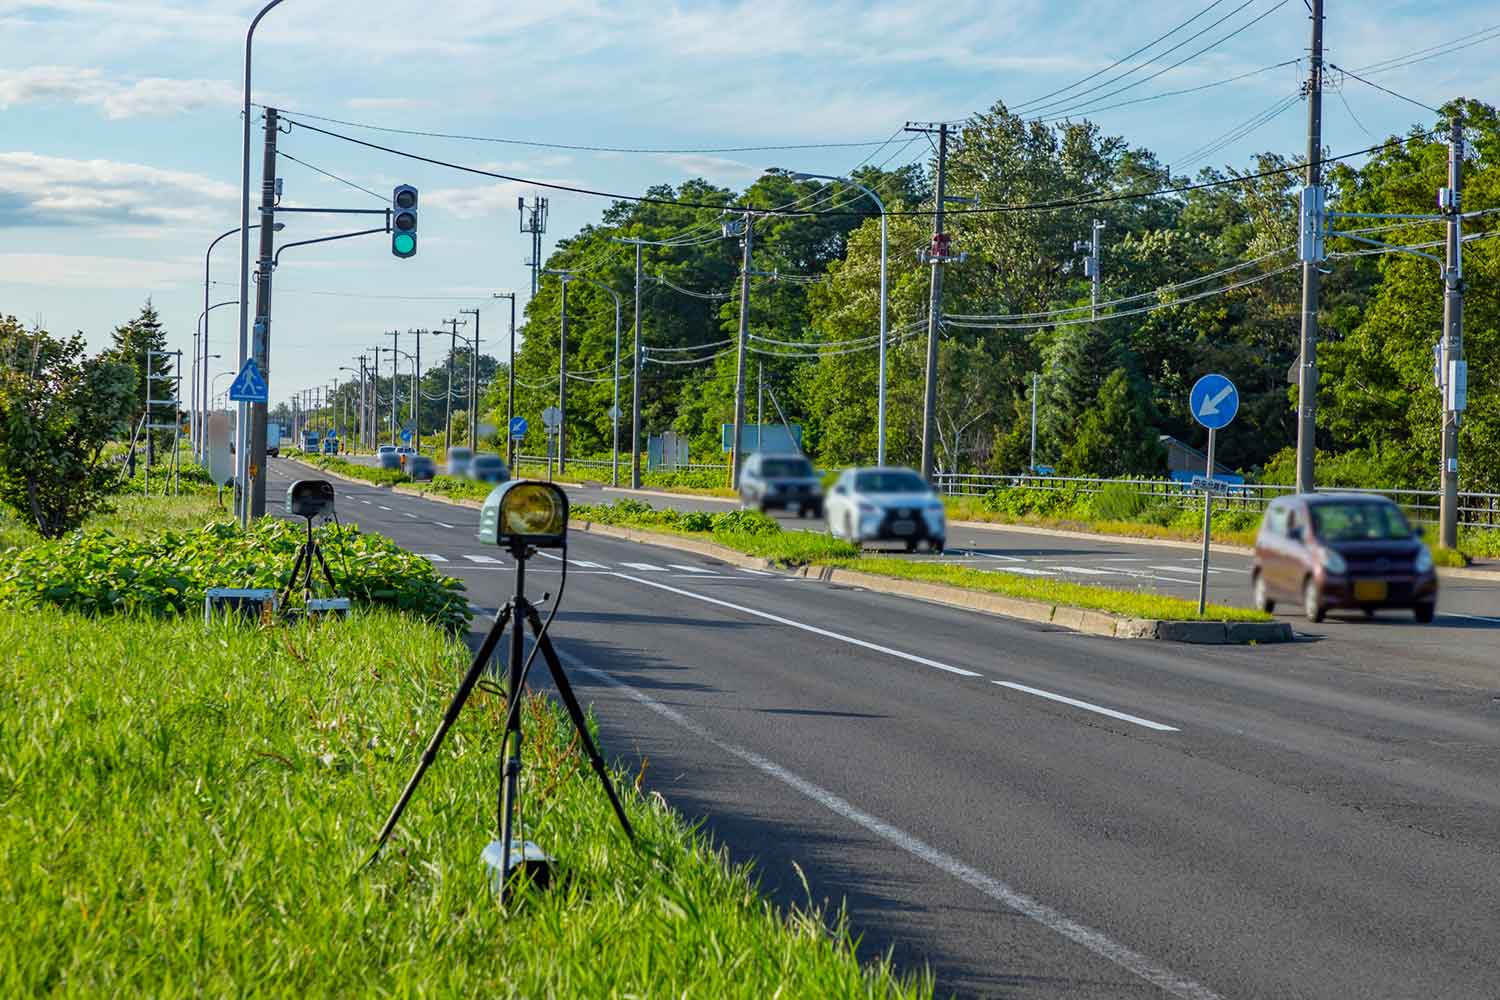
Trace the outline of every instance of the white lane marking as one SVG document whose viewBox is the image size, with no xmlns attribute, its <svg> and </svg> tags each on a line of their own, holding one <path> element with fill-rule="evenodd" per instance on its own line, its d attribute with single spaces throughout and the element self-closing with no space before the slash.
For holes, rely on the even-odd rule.
<svg viewBox="0 0 1500 1000">
<path fill-rule="evenodd" d="M 979 673 L 906 652 L 741 605 L 622 573 L 614 573 L 617 577 L 660 589 L 707 603 L 716 605 L 808 632 L 962 676 L 971 677 L 981 677 Z"/>
<path fill-rule="evenodd" d="M 407 512 L 402 512 L 403 516 L 405 516 L 409 518 L 416 519 L 418 515 Z"/>
<path fill-rule="evenodd" d="M 713 574 L 714 570 L 683 564 L 668 564 L 673 568 L 678 569 L 697 574 Z"/>
<path fill-rule="evenodd" d="M 769 572 L 742 567 L 738 567 L 740 572 L 760 576 L 774 576 L 775 574 Z"/>
<path fill-rule="evenodd" d="M 537 554 L 555 561 L 562 561 L 563 557 L 557 555 L 546 551 L 538 549 L 536 554 Z"/>
<path fill-rule="evenodd" d="M 1151 565 L 1146 568 L 1164 572 L 1178 573 L 1197 574 L 1201 571 L 1199 567 L 1174 566 L 1162 565 Z M 1219 574 L 1225 571 L 1221 570 L 1209 569 L 1209 574 Z"/>
<path fill-rule="evenodd" d="M 364 504 L 369 505 L 373 502 L 371 500 L 365 499 L 361 499 L 358 501 Z"/>
<path fill-rule="evenodd" d="M 466 554 L 462 557 L 471 562 L 481 564 L 502 564 L 502 560 L 486 555 L 474 555 Z"/>
<path fill-rule="evenodd" d="M 391 511 L 392 508 L 384 505 L 377 505 L 379 509 L 386 511 Z"/>
<path fill-rule="evenodd" d="M 1109 570 L 1090 567 L 1083 567 L 1064 565 L 1056 565 L 1048 567 L 1057 571 L 1081 575 L 1101 576 L 1106 575 L 1128 575 L 1125 571 L 1117 570 Z"/>
<path fill-rule="evenodd" d="M 437 526 L 448 529 L 455 529 L 455 526 L 444 522 L 438 521 L 432 522 Z"/>
<path fill-rule="evenodd" d="M 1019 557 L 967 550 L 967 555 L 973 557 L 985 558 L 1010 562 L 1025 562 L 1023 558 Z"/>
<path fill-rule="evenodd" d="M 604 569 L 608 568 L 604 564 L 583 560 L 572 560 L 568 560 L 570 565 L 590 569 Z"/>
<path fill-rule="evenodd" d="M 665 568 L 661 566 L 651 564 L 635 562 L 621 562 L 622 565 L 641 571 L 658 572 L 666 572 Z"/>
<path fill-rule="evenodd" d="M 1101 562 L 1145 562 L 1147 557 L 1111 557 L 1098 560 Z"/>
<path fill-rule="evenodd" d="M 719 738 L 710 730 L 621 680 L 586 664 L 565 650 L 558 654 L 572 669 L 592 676 L 632 697 L 646 708 L 701 739 L 801 793 L 832 812 L 1020 914 L 1182 1000 L 1223 1000 L 1214 990 L 1165 967 L 1145 955 L 1080 922 L 893 825 L 862 810 L 845 799 L 753 751 Z"/>
<path fill-rule="evenodd" d="M 1007 681 L 992 681 L 997 685 L 1026 693 L 1142 726 L 1154 730 L 1166 732 L 1179 732 L 1177 728 L 1087 702 L 1031 687 Z"/>
<path fill-rule="evenodd" d="M 993 571 L 995 572 L 1010 573 L 1032 576 L 1041 576 L 1048 577 L 1058 575 L 1054 572 L 1049 570 L 1042 570 L 1022 567 L 1006 566 Z"/>
<path fill-rule="evenodd" d="M 445 563 L 449 561 L 446 557 L 436 554 L 424 553 L 426 554 L 418 554 L 430 561 L 436 563 Z"/>
<path fill-rule="evenodd" d="M 1439 614 L 1439 617 L 1445 617 L 1458 618 L 1500 624 L 1500 618 L 1458 613 L 1445 612 Z"/>
</svg>

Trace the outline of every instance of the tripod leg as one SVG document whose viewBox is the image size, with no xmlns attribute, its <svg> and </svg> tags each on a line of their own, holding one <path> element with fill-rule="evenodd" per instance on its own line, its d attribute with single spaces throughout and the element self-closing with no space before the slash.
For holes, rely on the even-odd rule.
<svg viewBox="0 0 1500 1000">
<path fill-rule="evenodd" d="M 305 546 L 299 546 L 290 577 L 279 599 L 279 603 L 284 606 L 288 601 L 299 576 L 305 556 Z"/>
<path fill-rule="evenodd" d="M 507 712 L 501 747 L 502 764 L 499 825 L 502 853 L 502 874 L 499 893 L 501 903 L 506 902 L 509 894 L 511 867 L 511 848 L 518 797 L 518 783 L 521 766 L 522 736 L 519 708 L 524 686 L 523 665 L 524 644 L 519 616 L 510 637 L 508 665 Z"/>
<path fill-rule="evenodd" d="M 634 833 L 617 795 L 606 767 L 588 731 L 586 720 L 570 684 L 548 636 L 543 632 L 540 616 L 528 603 L 525 607 L 525 612 L 543 656 L 553 677 L 554 683 L 583 745 L 587 756 L 606 793 L 624 832 L 630 840 L 634 842 Z"/>
<path fill-rule="evenodd" d="M 330 593 L 336 593 L 338 588 L 330 568 L 322 552 L 321 544 L 315 543 L 315 552 L 319 563 L 330 588 Z"/>
<path fill-rule="evenodd" d="M 417 767 L 391 812 L 378 837 L 377 845 L 365 865 L 370 864 L 379 855 L 425 772 L 435 759 L 436 754 L 448 730 L 456 719 L 492 655 L 512 616 L 511 606 L 507 605 L 500 613 L 481 645 L 442 719 L 420 759 Z"/>
</svg>

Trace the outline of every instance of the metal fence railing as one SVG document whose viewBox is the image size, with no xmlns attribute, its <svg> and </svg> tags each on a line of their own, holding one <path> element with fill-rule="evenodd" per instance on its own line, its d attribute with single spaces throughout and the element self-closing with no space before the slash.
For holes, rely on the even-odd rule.
<svg viewBox="0 0 1500 1000">
<path fill-rule="evenodd" d="M 1022 488 L 1046 491 L 1057 491 L 1072 487 L 1085 494 L 1096 494 L 1108 485 L 1125 484 L 1135 492 L 1153 501 L 1187 507 L 1201 504 L 1201 493 L 1192 490 L 1187 483 L 1169 479 L 1106 479 L 1079 477 L 961 473 L 940 473 L 935 476 L 937 490 L 945 495 L 983 497 L 998 489 Z M 1436 522 L 1440 508 L 1440 490 L 1352 488 L 1320 488 L 1319 492 L 1357 493 L 1384 496 L 1393 500 L 1415 521 Z M 1275 497 L 1296 492 L 1291 485 L 1247 484 L 1229 486 L 1215 497 L 1215 506 L 1262 511 Z M 1460 492 L 1458 507 L 1458 523 L 1475 527 L 1500 528 L 1500 493 Z"/>
<path fill-rule="evenodd" d="M 727 464 L 696 463 L 678 464 L 674 469 L 660 471 L 703 471 L 727 474 Z M 590 469 L 612 469 L 611 459 L 579 459 L 569 457 L 566 466 Z M 518 465 L 523 464 L 545 466 L 549 459 L 544 455 L 518 455 L 516 460 Z M 622 455 L 619 461 L 621 470 L 629 470 L 630 456 Z M 643 460 L 643 472 L 646 465 Z"/>
</svg>

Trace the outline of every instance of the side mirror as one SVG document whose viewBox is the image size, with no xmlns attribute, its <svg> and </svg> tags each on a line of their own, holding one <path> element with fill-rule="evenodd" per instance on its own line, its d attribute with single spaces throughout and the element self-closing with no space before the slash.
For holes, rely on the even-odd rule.
<svg viewBox="0 0 1500 1000">
<path fill-rule="evenodd" d="M 1301 541 L 1304 539 L 1304 529 L 1300 526 L 1294 526 L 1288 529 L 1288 537 L 1294 540 Z"/>
</svg>

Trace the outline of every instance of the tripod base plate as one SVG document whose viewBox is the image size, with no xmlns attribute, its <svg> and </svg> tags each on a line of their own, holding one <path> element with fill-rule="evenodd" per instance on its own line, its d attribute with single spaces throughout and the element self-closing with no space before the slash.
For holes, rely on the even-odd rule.
<svg viewBox="0 0 1500 1000">
<path fill-rule="evenodd" d="M 556 860 L 544 852 L 539 846 L 530 841 L 512 841 L 509 853 L 510 875 L 514 881 L 523 871 L 533 886 L 544 889 L 550 886 Z M 504 854 L 504 845 L 498 840 L 490 842 L 483 851 L 482 859 L 488 871 L 491 891 L 498 895 L 501 890 Z"/>
</svg>

